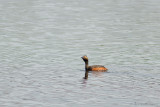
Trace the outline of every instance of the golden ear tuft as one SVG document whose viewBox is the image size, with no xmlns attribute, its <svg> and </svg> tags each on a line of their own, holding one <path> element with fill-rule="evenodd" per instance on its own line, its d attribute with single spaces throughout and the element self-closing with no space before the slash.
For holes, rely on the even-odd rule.
<svg viewBox="0 0 160 107">
<path fill-rule="evenodd" d="M 87 59 L 89 58 L 85 55 L 84 58 Z"/>
</svg>

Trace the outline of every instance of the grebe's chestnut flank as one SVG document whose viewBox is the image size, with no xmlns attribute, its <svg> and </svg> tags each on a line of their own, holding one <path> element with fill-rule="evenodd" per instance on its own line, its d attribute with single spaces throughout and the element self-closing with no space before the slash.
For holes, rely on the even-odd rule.
<svg viewBox="0 0 160 107">
<path fill-rule="evenodd" d="M 108 69 L 101 65 L 95 65 L 89 66 L 88 63 L 88 57 L 86 55 L 81 57 L 85 63 L 85 70 L 88 71 L 99 71 L 104 72 L 108 70 Z"/>
</svg>

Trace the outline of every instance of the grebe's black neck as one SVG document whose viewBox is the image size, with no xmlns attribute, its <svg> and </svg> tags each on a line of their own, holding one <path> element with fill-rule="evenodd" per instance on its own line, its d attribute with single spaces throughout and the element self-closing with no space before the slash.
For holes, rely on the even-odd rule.
<svg viewBox="0 0 160 107">
<path fill-rule="evenodd" d="M 88 60 L 85 60 L 85 68 L 87 71 L 88 67 Z"/>
</svg>

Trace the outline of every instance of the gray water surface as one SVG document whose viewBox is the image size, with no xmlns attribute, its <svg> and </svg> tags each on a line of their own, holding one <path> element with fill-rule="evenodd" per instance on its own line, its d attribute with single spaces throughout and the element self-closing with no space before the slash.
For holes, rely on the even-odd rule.
<svg viewBox="0 0 160 107">
<path fill-rule="evenodd" d="M 136 107 L 160 107 L 160 1 L 156 0 L 86 0 L 5 0 L 0 0 L 0 106 L 3 107 Z M 109 69 L 109 71 L 104 73 L 90 72 L 89 75 L 88 80 L 83 79 L 85 73 L 84 68 L 84 63 L 80 57 L 86 54 L 89 58 L 90 65 L 98 64 L 103 65 Z"/>
</svg>

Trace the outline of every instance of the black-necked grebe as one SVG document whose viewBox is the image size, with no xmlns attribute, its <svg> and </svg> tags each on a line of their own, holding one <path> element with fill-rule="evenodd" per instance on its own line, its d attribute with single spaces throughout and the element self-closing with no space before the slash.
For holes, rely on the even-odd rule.
<svg viewBox="0 0 160 107">
<path fill-rule="evenodd" d="M 85 64 L 85 70 L 88 71 L 99 71 L 104 72 L 108 70 L 108 69 L 101 65 L 95 65 L 89 66 L 88 63 L 88 57 L 86 55 L 82 57 L 80 57 L 84 60 Z"/>
</svg>

